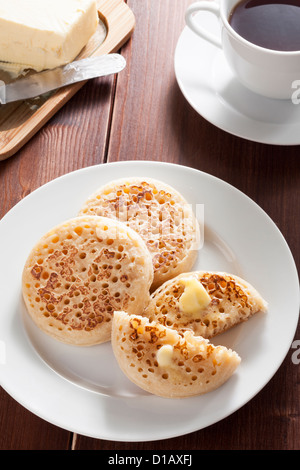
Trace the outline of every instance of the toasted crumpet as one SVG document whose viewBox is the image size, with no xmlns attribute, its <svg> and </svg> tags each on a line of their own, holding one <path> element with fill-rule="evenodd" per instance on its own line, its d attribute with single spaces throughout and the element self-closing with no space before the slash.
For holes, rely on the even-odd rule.
<svg viewBox="0 0 300 470">
<path fill-rule="evenodd" d="M 129 315 L 122 311 L 114 313 L 112 332 L 112 345 L 114 354 L 122 371 L 134 383 L 146 391 L 159 396 L 169 398 L 180 398 L 207 393 L 219 387 L 231 377 L 241 360 L 237 353 L 223 346 L 214 346 L 206 339 L 194 335 L 190 330 L 180 334 L 175 330 L 154 322 L 150 322 L 146 317 L 135 315 Z"/>
<path fill-rule="evenodd" d="M 113 310 L 125 308 L 132 313 L 138 312 L 146 306 L 149 300 L 149 291 L 153 278 L 152 259 L 141 237 L 125 225 L 115 220 L 94 216 L 84 216 L 71 219 L 55 227 L 41 238 L 33 248 L 27 260 L 23 271 L 22 288 L 24 300 L 29 314 L 39 328 L 53 337 L 66 343 L 85 346 L 93 345 L 110 340 Z"/>
<path fill-rule="evenodd" d="M 199 226 L 192 209 L 180 193 L 168 185 L 154 179 L 133 177 L 113 181 L 100 188 L 87 199 L 80 211 L 80 215 L 88 214 L 110 217 L 120 220 L 138 232 L 145 242 L 152 256 L 154 272 L 152 290 L 174 276 L 191 269 L 195 261 L 200 242 L 200 233 Z"/>
<path fill-rule="evenodd" d="M 247 282 L 236 275 L 220 272 L 197 271 L 182 274 L 165 283 L 152 293 L 150 302 L 146 308 L 144 313 L 149 319 L 178 330 L 184 330 L 191 329 L 195 334 L 209 339 L 248 319 L 259 311 L 266 312 L 267 304 L 255 288 Z M 193 303 L 195 292 L 200 286 L 204 293 L 204 303 L 199 302 L 198 308 L 188 310 L 188 301 L 196 308 L 197 304 Z M 183 299 L 183 295 L 190 296 L 190 299 Z M 188 292 L 187 286 L 191 285 Z"/>
</svg>

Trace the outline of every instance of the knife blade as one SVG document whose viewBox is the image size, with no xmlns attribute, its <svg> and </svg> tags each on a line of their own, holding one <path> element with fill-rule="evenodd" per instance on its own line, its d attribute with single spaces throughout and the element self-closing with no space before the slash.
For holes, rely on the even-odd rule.
<svg viewBox="0 0 300 470">
<path fill-rule="evenodd" d="M 32 98 L 36 97 L 50 91 L 78 82 L 98 77 L 117 73 L 123 70 L 126 65 L 126 61 L 122 55 L 114 53 L 92 57 L 79 60 L 57 68 L 40 72 L 18 79 L 10 84 L 6 84 L 0 79 L 0 103 L 5 104 L 10 102 Z"/>
</svg>

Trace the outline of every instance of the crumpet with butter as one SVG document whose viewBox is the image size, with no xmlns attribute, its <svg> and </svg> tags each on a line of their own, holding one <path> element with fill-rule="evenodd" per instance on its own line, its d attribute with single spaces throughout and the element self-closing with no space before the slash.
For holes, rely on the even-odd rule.
<svg viewBox="0 0 300 470">
<path fill-rule="evenodd" d="M 188 273 L 184 273 L 166 282 L 151 294 L 151 300 L 144 313 L 149 319 L 179 330 L 192 330 L 195 334 L 207 338 L 211 338 L 248 319 L 259 311 L 266 312 L 267 304 L 255 288 L 246 281 L 235 275 L 223 272 L 196 271 Z"/>
<path fill-rule="evenodd" d="M 137 315 L 130 315 L 124 311 L 114 312 L 112 331 L 112 345 L 114 354 L 122 371 L 131 381 L 144 390 L 152 394 L 167 398 L 182 398 L 207 393 L 221 386 L 231 377 L 241 362 L 239 355 L 235 352 L 223 346 L 214 346 L 206 339 L 194 335 L 192 331 L 187 331 L 182 334 L 157 322 L 151 322 L 145 317 Z"/>
<path fill-rule="evenodd" d="M 112 181 L 100 188 L 87 199 L 80 211 L 80 215 L 96 215 L 114 218 L 123 222 L 138 232 L 145 242 L 152 256 L 154 275 L 152 290 L 156 289 L 162 283 L 183 272 L 190 271 L 195 261 L 200 243 L 200 229 L 192 208 L 178 191 L 165 183 L 149 178 L 135 177 Z"/>
<path fill-rule="evenodd" d="M 116 220 L 93 216 L 83 216 L 68 220 L 58 225 L 43 236 L 35 245 L 30 253 L 23 270 L 22 286 L 23 296 L 29 315 L 40 329 L 51 336 L 66 343 L 83 346 L 89 346 L 110 340 L 113 311 L 122 308 L 133 314 L 143 310 L 149 301 L 149 291 L 153 278 L 152 260 L 144 242 L 136 232 Z"/>
</svg>

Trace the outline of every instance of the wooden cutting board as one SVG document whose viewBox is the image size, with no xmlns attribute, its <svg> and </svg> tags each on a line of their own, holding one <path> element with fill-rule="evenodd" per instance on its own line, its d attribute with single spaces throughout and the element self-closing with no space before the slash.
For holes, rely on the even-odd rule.
<svg viewBox="0 0 300 470">
<path fill-rule="evenodd" d="M 47 96 L 43 96 L 36 99 L 16 102 L 0 106 L 0 161 L 8 158 L 15 154 L 66 102 L 87 82 L 80 82 L 73 85 L 67 86 L 58 90 Z M 123 0 L 98 0 L 99 27 L 95 35 L 89 42 L 81 53 L 78 58 L 105 54 L 117 51 L 130 37 L 134 29 L 135 23 L 135 18 L 131 10 Z"/>
</svg>

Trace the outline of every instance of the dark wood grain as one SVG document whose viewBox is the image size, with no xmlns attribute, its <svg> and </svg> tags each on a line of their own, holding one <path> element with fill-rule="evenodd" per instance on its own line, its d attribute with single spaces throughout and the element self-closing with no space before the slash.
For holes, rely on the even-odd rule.
<svg viewBox="0 0 300 470">
<path fill-rule="evenodd" d="M 259 204 L 274 221 L 289 244 L 298 269 L 300 265 L 299 237 L 300 233 L 300 155 L 299 146 L 284 147 L 260 144 L 233 136 L 208 123 L 191 108 L 182 95 L 175 79 L 173 62 L 176 43 L 184 25 L 184 12 L 190 0 L 127 0 L 136 17 L 136 28 L 132 37 L 121 51 L 127 61 L 126 72 L 113 79 L 99 79 L 88 84 L 61 110 L 49 122 L 29 143 L 12 158 L 0 164 L 0 216 L 4 215 L 18 201 L 39 186 L 56 177 L 76 169 L 108 161 L 135 160 L 166 161 L 193 167 L 218 177 L 238 188 Z M 244 450 L 267 449 L 300 450 L 300 366 L 292 363 L 292 347 L 278 371 L 266 386 L 247 404 L 230 416 L 207 428 L 178 438 L 142 443 L 113 442 L 72 435 L 49 424 L 27 411 L 1 390 L 0 449 L 39 449 L 118 450 L 199 450 L 236 449 Z M 299 326 L 294 339 L 300 339 Z"/>
</svg>

